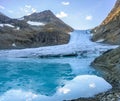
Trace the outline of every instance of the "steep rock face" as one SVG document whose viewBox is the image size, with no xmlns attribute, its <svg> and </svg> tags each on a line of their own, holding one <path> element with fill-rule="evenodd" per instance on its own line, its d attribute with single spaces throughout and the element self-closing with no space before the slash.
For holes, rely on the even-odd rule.
<svg viewBox="0 0 120 101">
<path fill-rule="evenodd" d="M 113 98 L 113 101 L 118 101 L 120 97 L 120 47 L 118 47 L 118 48 L 110 50 L 107 51 L 100 56 L 95 59 L 91 64 L 95 69 L 99 70 L 104 78 L 111 84 L 113 88 L 105 94 L 104 92 L 102 95 L 102 96 L 104 99 L 106 101 L 112 100 Z M 101 40 L 106 43 L 111 44 L 116 44 L 120 45 L 120 0 L 117 0 L 117 1 L 114 8 L 112 10 L 108 16 L 102 23 L 101 25 L 97 27 L 92 30 L 93 34 L 94 34 L 92 40 L 95 41 Z M 108 96 L 110 96 L 110 99 L 109 100 L 106 98 L 109 98 Z M 102 98 L 101 99 L 103 101 Z"/>
<path fill-rule="evenodd" d="M 92 31 L 94 35 L 93 34 L 92 40 L 95 41 L 101 40 L 106 43 L 111 44 L 120 44 L 120 0 L 117 0 L 117 1 L 114 7 L 110 13 L 109 13 L 107 17 L 101 24 L 101 25 L 93 29 Z"/>
<path fill-rule="evenodd" d="M 24 48 L 39 47 L 44 46 L 57 45 L 64 44 L 68 43 L 68 42 L 70 38 L 69 32 L 73 31 L 73 29 L 62 21 L 55 16 L 51 11 L 47 10 L 40 13 L 34 13 L 28 16 L 21 17 L 23 18 L 21 19 L 12 19 L 8 17 L 1 13 L 0 14 L 0 49 L 7 49 L 20 48 Z M 43 25 L 36 25 L 36 23 L 43 23 Z M 31 23 L 28 23 L 29 22 Z"/>
<path fill-rule="evenodd" d="M 4 23 L 8 21 L 9 20 L 11 19 L 0 12 L 0 23 Z"/>
<path fill-rule="evenodd" d="M 119 48 L 111 50 L 110 50 L 106 52 L 102 55 L 97 58 L 92 62 L 92 66 L 95 67 L 95 68 L 100 70 L 101 72 L 102 70 L 103 76 L 104 78 L 113 85 L 113 87 L 119 88 L 120 90 L 120 46 Z"/>
</svg>

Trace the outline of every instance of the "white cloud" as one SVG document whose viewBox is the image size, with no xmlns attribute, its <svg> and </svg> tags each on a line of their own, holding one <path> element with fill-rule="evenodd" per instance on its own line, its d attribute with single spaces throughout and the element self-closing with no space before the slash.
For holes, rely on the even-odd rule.
<svg viewBox="0 0 120 101">
<path fill-rule="evenodd" d="M 0 5 L 0 9 L 3 9 L 4 11 L 5 7 L 1 5 Z"/>
<path fill-rule="evenodd" d="M 34 8 L 31 9 L 33 14 L 35 12 L 38 11 Z"/>
<path fill-rule="evenodd" d="M 31 8 L 31 5 L 25 5 L 26 8 Z"/>
<path fill-rule="evenodd" d="M 63 1 L 62 4 L 63 5 L 67 6 L 68 4 L 69 6 L 70 2 L 67 2 Z"/>
<path fill-rule="evenodd" d="M 12 10 L 8 10 L 9 13 L 14 13 L 14 11 Z"/>
<path fill-rule="evenodd" d="M 29 15 L 37 11 L 38 10 L 34 8 L 30 5 L 26 5 L 22 8 L 20 8 L 20 10 L 28 15 Z"/>
<path fill-rule="evenodd" d="M 88 17 L 87 15 L 85 19 L 88 20 L 92 20 L 93 18 L 90 14 Z"/>
<path fill-rule="evenodd" d="M 59 18 L 64 18 L 68 16 L 65 12 L 61 11 L 61 12 L 55 15 Z"/>
</svg>

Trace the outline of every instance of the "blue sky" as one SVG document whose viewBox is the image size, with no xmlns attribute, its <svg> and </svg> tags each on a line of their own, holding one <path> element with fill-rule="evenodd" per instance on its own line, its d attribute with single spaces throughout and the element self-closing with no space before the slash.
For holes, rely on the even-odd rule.
<svg viewBox="0 0 120 101">
<path fill-rule="evenodd" d="M 34 12 L 40 12 L 46 10 L 50 10 L 58 17 L 63 20 L 63 21 L 71 26 L 76 29 L 89 29 L 94 27 L 100 24 L 105 18 L 113 7 L 116 1 L 117 0 L 0 0 L 0 12 L 4 13 L 5 14 L 10 17 L 15 18 L 19 18 L 25 15 L 28 15 Z"/>
</svg>

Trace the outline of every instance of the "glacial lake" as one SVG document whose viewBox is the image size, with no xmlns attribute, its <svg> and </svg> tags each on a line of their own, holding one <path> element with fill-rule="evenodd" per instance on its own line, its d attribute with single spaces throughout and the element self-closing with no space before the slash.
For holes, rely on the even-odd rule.
<svg viewBox="0 0 120 101">
<path fill-rule="evenodd" d="M 68 44 L 53 46 L 23 49 L 19 50 L 1 50 L 0 53 L 0 101 L 59 101 L 75 99 L 79 98 L 84 97 L 84 98 L 93 97 L 97 94 L 104 92 L 112 88 L 112 86 L 107 82 L 103 79 L 101 73 L 90 66 L 91 62 L 104 51 L 115 48 L 117 46 L 112 46 L 93 42 L 90 40 L 91 36 L 91 35 L 88 30 L 75 30 L 74 32 L 70 33 L 71 36 Z M 79 55 L 75 57 L 61 57 L 63 54 L 71 54 L 76 52 Z M 60 57 L 54 58 L 40 58 L 38 57 L 42 55 L 42 56 L 49 55 L 59 55 Z M 25 58 L 20 58 L 23 57 Z"/>
<path fill-rule="evenodd" d="M 50 58 L 1 58 L 0 61 L 0 101 L 60 101 L 74 99 L 82 97 L 92 97 L 96 94 L 106 91 L 111 88 L 111 85 L 106 82 L 101 76 L 99 72 L 94 69 L 90 66 L 89 66 L 91 62 L 95 57 L 93 56 L 89 57 L 85 56 L 81 57 L 70 57 Z"/>
</svg>

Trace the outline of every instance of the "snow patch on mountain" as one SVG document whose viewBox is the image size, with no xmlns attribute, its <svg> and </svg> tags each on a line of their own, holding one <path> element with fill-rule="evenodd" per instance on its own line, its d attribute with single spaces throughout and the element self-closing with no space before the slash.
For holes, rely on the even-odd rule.
<svg viewBox="0 0 120 101">
<path fill-rule="evenodd" d="M 27 23 L 33 26 L 44 26 L 46 24 L 41 22 L 28 21 L 27 22 Z"/>
<path fill-rule="evenodd" d="M 105 40 L 103 39 L 99 39 L 99 40 L 95 42 L 103 42 Z"/>
<path fill-rule="evenodd" d="M 14 26 L 10 24 L 0 24 L 0 27 L 4 27 L 5 26 L 14 28 L 16 26 Z"/>
</svg>

